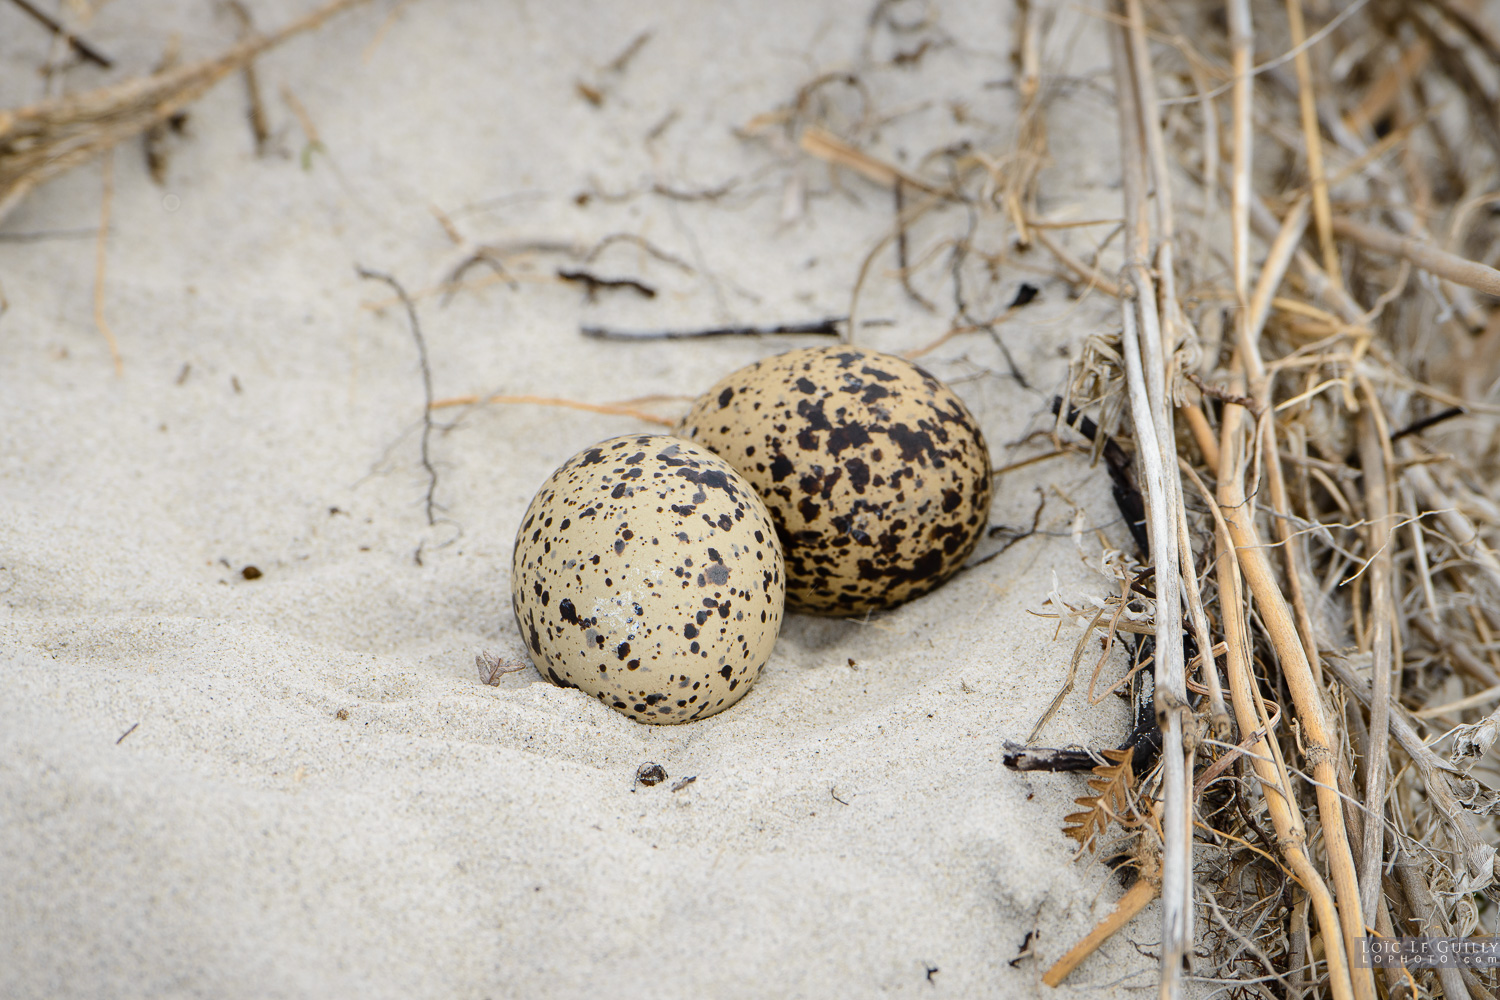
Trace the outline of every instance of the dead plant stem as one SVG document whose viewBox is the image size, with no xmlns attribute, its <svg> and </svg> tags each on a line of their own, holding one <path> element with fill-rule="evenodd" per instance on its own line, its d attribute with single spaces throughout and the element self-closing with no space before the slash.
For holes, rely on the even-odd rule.
<svg viewBox="0 0 1500 1000">
<path fill-rule="evenodd" d="M 1316 98 L 1308 54 L 1303 46 L 1305 31 L 1301 0 L 1286 0 L 1292 44 L 1296 53 L 1294 64 L 1298 81 L 1299 99 L 1308 171 L 1312 192 L 1313 211 L 1325 270 L 1332 285 L 1341 286 L 1342 280 L 1336 245 L 1333 241 L 1327 179 L 1324 170 L 1321 134 L 1317 121 Z"/>
<path fill-rule="evenodd" d="M 1315 793 L 1342 934 L 1324 933 L 1331 974 L 1336 963 L 1356 1000 L 1375 1000 L 1374 981 L 1369 969 L 1350 968 L 1348 958 L 1364 935 L 1359 886 L 1342 812 L 1334 758 L 1335 744 L 1326 721 L 1323 700 L 1289 608 L 1253 522 L 1244 481 L 1246 457 L 1241 454 L 1243 408 L 1226 406 L 1221 438 L 1219 499 L 1244 576 L 1279 659 L 1296 708 L 1313 776 L 1320 783 Z M 1249 74 L 1254 44 L 1249 0 L 1227 0 L 1234 80 L 1232 110 L 1232 237 L 1240 362 L 1247 376 L 1249 395 L 1268 413 L 1271 391 L 1252 328 L 1249 296 L 1253 81 Z"/>
<path fill-rule="evenodd" d="M 1379 402 L 1369 397 L 1359 428 L 1359 450 L 1365 494 L 1368 550 L 1373 553 L 1369 566 L 1371 637 L 1370 644 L 1373 691 L 1365 765 L 1365 805 L 1373 819 L 1383 815 L 1389 769 L 1387 747 L 1389 723 L 1394 609 L 1391 594 L 1393 561 L 1390 544 L 1394 530 L 1386 457 L 1374 411 Z M 1359 868 L 1362 913 L 1365 925 L 1373 925 L 1381 894 L 1381 868 L 1384 858 L 1383 826 L 1378 820 L 1366 823 Z"/>
<path fill-rule="evenodd" d="M 1220 483 L 1218 501 L 1200 481 L 1198 486 L 1216 519 L 1217 563 L 1222 625 L 1226 643 L 1225 667 L 1240 732 L 1269 731 L 1254 694 L 1254 680 L 1251 674 L 1251 640 L 1238 563 L 1225 508 L 1231 502 L 1244 503 L 1235 486 L 1243 463 L 1243 436 L 1234 425 L 1242 408 L 1232 403 L 1225 407 L 1226 419 L 1221 441 Z M 1290 781 L 1269 740 L 1262 736 L 1249 750 L 1250 765 L 1260 783 L 1282 855 L 1310 897 L 1323 936 L 1329 973 L 1329 986 L 1337 1000 L 1350 1000 L 1355 996 L 1342 939 L 1340 917 L 1335 900 L 1307 854 L 1305 829 Z"/>
<path fill-rule="evenodd" d="M 1180 586 L 1173 578 L 1179 571 L 1177 507 L 1176 447 L 1166 383 L 1166 358 L 1151 269 L 1151 230 L 1148 216 L 1146 116 L 1158 114 L 1155 102 L 1143 110 L 1140 76 L 1148 70 L 1133 63 L 1131 29 L 1107 30 L 1115 79 L 1121 142 L 1126 261 L 1122 276 L 1122 353 L 1150 531 L 1151 555 L 1157 574 L 1155 678 L 1157 715 L 1163 724 L 1163 778 L 1162 951 L 1159 995 L 1164 998 L 1178 997 L 1185 956 L 1192 943 L 1192 838 L 1190 786 L 1191 752 L 1184 740 L 1193 717 L 1187 701 L 1183 658 Z"/>
</svg>

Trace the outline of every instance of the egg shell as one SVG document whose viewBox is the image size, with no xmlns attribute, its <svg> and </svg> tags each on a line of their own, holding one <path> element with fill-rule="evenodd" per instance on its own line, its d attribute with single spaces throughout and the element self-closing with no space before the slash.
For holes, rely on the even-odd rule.
<svg viewBox="0 0 1500 1000">
<path fill-rule="evenodd" d="M 903 358 L 851 346 L 793 350 L 731 373 L 696 401 L 678 431 L 728 460 L 748 479 L 768 505 L 787 561 L 787 609 L 818 614 L 853 615 L 888 608 L 933 590 L 961 567 L 987 526 L 991 492 L 991 466 L 984 435 L 963 402 L 942 382 Z"/>
<path fill-rule="evenodd" d="M 609 439 L 574 456 L 554 473 L 532 500 L 517 534 L 512 567 L 512 609 L 538 671 L 561 687 L 578 688 L 636 721 L 657 724 L 683 723 L 714 715 L 744 698 L 771 654 L 782 621 L 785 591 L 784 565 L 769 515 L 754 489 L 724 460 L 687 440 L 663 435 L 637 435 Z"/>
</svg>

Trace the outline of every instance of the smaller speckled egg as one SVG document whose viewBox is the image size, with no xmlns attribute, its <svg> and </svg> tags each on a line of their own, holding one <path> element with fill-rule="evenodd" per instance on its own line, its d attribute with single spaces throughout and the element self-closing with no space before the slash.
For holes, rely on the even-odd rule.
<svg viewBox="0 0 1500 1000">
<path fill-rule="evenodd" d="M 538 671 L 559 686 L 579 689 L 637 721 L 658 724 L 684 723 L 714 715 L 744 698 L 771 654 L 782 621 L 785 592 L 783 561 L 768 512 L 753 488 L 723 459 L 688 441 L 668 435 L 615 437 L 579 453 L 557 470 L 534 497 L 518 531 L 512 566 L 512 609 Z"/>
<path fill-rule="evenodd" d="M 991 466 L 984 435 L 963 402 L 942 382 L 903 358 L 851 346 L 796 350 L 758 362 L 729 375 L 696 401 L 678 431 L 729 461 L 749 480 L 767 504 L 782 543 L 787 567 L 787 608 L 820 614 L 853 615 L 888 608 L 931 591 L 959 569 L 987 527 L 991 490 Z"/>
</svg>

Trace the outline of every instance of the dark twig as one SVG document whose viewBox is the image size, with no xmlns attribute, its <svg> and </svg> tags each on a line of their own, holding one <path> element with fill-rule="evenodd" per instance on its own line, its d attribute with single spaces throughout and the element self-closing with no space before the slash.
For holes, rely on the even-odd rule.
<svg viewBox="0 0 1500 1000">
<path fill-rule="evenodd" d="M 414 304 L 405 289 L 393 276 L 355 265 L 359 278 L 383 282 L 393 290 L 406 309 L 412 334 L 418 349 L 424 392 L 424 404 L 422 413 L 421 458 L 422 465 L 429 478 L 425 499 L 425 513 L 429 526 L 436 525 L 434 497 L 438 479 L 437 473 L 430 460 L 430 436 L 433 430 L 432 409 L 433 398 L 432 380 L 426 345 Z"/>
<path fill-rule="evenodd" d="M 139 727 L 140 723 L 136 722 L 131 726 L 117 739 L 116 744 L 117 745 L 121 744 L 125 738 L 130 735 Z"/>
<path fill-rule="evenodd" d="M 82 39 L 72 33 L 64 26 L 27 0 L 11 0 L 20 9 L 56 34 L 61 35 L 74 51 L 83 58 L 105 69 L 113 68 L 113 61 L 101 53 Z"/>
<path fill-rule="evenodd" d="M 929 312 L 937 312 L 936 306 L 915 290 L 911 282 L 906 225 L 904 187 L 902 180 L 898 177 L 892 186 L 897 230 L 895 240 L 898 270 L 903 289 L 912 300 Z"/>
<path fill-rule="evenodd" d="M 1405 436 L 1416 434 L 1435 425 L 1458 416 L 1464 415 L 1467 411 L 1460 407 L 1451 407 L 1437 413 L 1416 421 L 1402 429 L 1391 434 L 1390 440 L 1394 442 Z"/>
<path fill-rule="evenodd" d="M 847 317 L 833 317 L 825 319 L 801 323 L 793 323 L 770 326 L 747 326 L 712 328 L 691 330 L 633 331 L 594 326 L 581 327 L 582 335 L 591 339 L 625 341 L 680 340 L 740 336 L 805 334 L 839 336 L 839 324 L 846 322 Z"/>
<path fill-rule="evenodd" d="M 253 60 L 246 62 L 242 70 L 242 75 L 246 84 L 249 106 L 248 116 L 254 140 L 257 155 L 263 155 L 270 140 L 270 130 L 267 116 L 264 107 Z M 254 28 L 250 12 L 240 0 L 231 0 L 229 6 L 240 23 L 242 39 L 254 33 Z"/>
<path fill-rule="evenodd" d="M 618 289 L 631 290 L 648 299 L 655 298 L 657 293 L 655 289 L 635 279 L 623 278 L 603 278 L 581 270 L 559 269 L 556 273 L 559 279 L 583 284 L 588 300 L 594 301 L 599 290 Z"/>
<path fill-rule="evenodd" d="M 1024 389 L 1031 389 L 1031 385 L 1018 367 L 1008 347 L 995 327 L 995 320 L 981 320 L 972 315 L 964 293 L 962 277 L 962 269 L 978 226 L 978 213 L 972 205 L 968 205 L 969 219 L 969 231 L 955 244 L 950 263 L 955 308 L 959 316 L 967 323 L 987 333 L 1000 351 L 1009 370 L 1009 375 Z"/>
<path fill-rule="evenodd" d="M 1133 767 L 1137 775 L 1144 774 L 1154 765 L 1161 748 L 1162 734 L 1156 718 L 1154 672 L 1143 669 L 1135 672 L 1132 681 L 1133 726 L 1119 746 L 1118 750 L 1133 750 Z M 1089 771 L 1104 761 L 1096 752 L 1082 749 L 1059 749 L 1030 747 L 1007 740 L 1004 744 L 1003 764 L 1012 770 L 1062 772 Z M 1154 647 L 1154 640 L 1149 636 L 1137 645 L 1132 659 L 1138 661 Z"/>
<path fill-rule="evenodd" d="M 640 33 L 626 46 L 624 50 L 605 66 L 606 71 L 612 73 L 623 73 L 633 59 L 652 37 L 653 31 L 648 29 Z"/>
<path fill-rule="evenodd" d="M 1242 406 L 1258 419 L 1260 415 L 1259 407 L 1255 400 L 1248 397 L 1231 393 L 1221 388 L 1209 385 L 1202 380 L 1196 373 L 1188 372 L 1185 377 L 1205 396 L 1217 399 L 1225 403 Z"/>
</svg>

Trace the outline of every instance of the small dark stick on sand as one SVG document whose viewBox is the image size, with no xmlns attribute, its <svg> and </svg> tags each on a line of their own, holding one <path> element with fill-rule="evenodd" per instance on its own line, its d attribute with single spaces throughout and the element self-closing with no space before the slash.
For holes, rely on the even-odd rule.
<svg viewBox="0 0 1500 1000">
<path fill-rule="evenodd" d="M 414 304 L 403 286 L 390 274 L 375 271 L 356 265 L 356 273 L 362 279 L 382 282 L 394 291 L 406 311 L 412 336 L 417 346 L 424 393 L 424 406 L 422 416 L 422 432 L 420 441 L 421 463 L 428 476 L 428 485 L 425 497 L 425 513 L 429 527 L 436 524 L 434 498 L 438 477 L 430 458 L 430 438 L 433 430 L 432 409 L 433 397 L 431 368 L 429 363 L 426 344 Z M 417 563 L 421 565 L 420 548 L 418 548 Z"/>
<path fill-rule="evenodd" d="M 839 336 L 838 325 L 847 322 L 847 317 L 832 317 L 826 319 L 801 323 L 793 323 L 770 326 L 745 326 L 682 330 L 636 331 L 594 326 L 581 327 L 582 335 L 591 339 L 625 341 L 680 340 L 740 336 L 809 334 Z"/>
<path fill-rule="evenodd" d="M 653 299 L 657 294 L 656 290 L 640 281 L 628 278 L 604 278 L 582 270 L 559 269 L 556 273 L 558 278 L 567 281 L 583 284 L 588 301 L 595 301 L 599 290 L 632 290 L 644 298 Z"/>
</svg>

